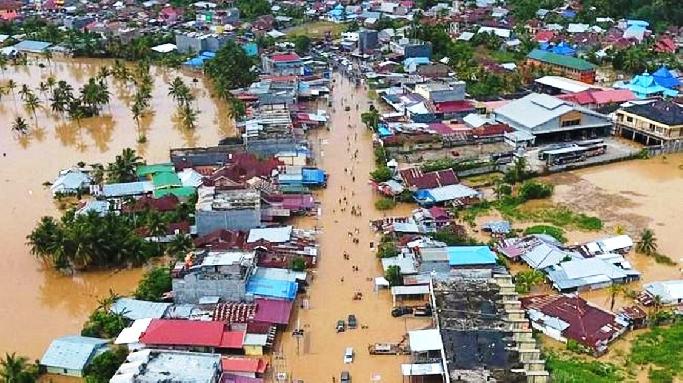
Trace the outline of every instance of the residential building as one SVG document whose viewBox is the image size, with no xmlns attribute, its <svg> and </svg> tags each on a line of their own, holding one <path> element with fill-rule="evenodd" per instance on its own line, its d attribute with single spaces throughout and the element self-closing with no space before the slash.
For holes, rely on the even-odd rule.
<svg viewBox="0 0 683 383">
<path fill-rule="evenodd" d="M 680 93 L 677 89 L 680 85 L 678 78 L 674 77 L 666 67 L 661 67 L 652 74 L 645 72 L 639 75 L 634 76 L 631 80 L 627 82 L 619 81 L 614 84 L 614 88 L 626 89 L 631 90 L 638 99 L 645 99 L 659 97 L 675 97 Z"/>
<path fill-rule="evenodd" d="M 522 98 L 515 100 L 495 109 L 493 113 L 496 121 L 507 124 L 516 130 L 520 130 L 535 136 L 536 140 L 551 141 L 569 138 L 583 138 L 609 135 L 612 128 L 612 122 L 608 116 L 596 112 L 549 95 L 533 93 Z"/>
<path fill-rule="evenodd" d="M 231 251 L 208 251 L 196 253 L 194 261 L 190 259 L 184 262 L 178 262 L 172 271 L 172 285 L 174 302 L 182 304 L 189 303 L 197 303 L 204 299 L 218 299 L 229 302 L 234 301 L 243 301 L 246 297 L 246 285 L 253 271 L 255 255 L 251 252 L 233 250 Z"/>
<path fill-rule="evenodd" d="M 570 339 L 588 348 L 597 356 L 607 352 L 608 344 L 620 336 L 628 329 L 629 323 L 624 319 L 589 303 L 577 295 L 544 295 L 521 298 L 522 305 L 527 312 L 533 328 L 556 340 L 565 343 Z"/>
<path fill-rule="evenodd" d="M 456 101 L 462 101 L 465 97 L 465 82 L 461 81 L 439 82 L 432 81 L 432 82 L 421 83 L 415 85 L 415 92 L 433 103 L 438 107 L 438 104 Z"/>
<path fill-rule="evenodd" d="M 420 273 L 428 273 L 435 272 L 444 273 L 457 272 L 457 270 L 468 269 L 489 269 L 496 266 L 496 255 L 492 252 L 488 246 L 449 246 L 447 247 L 423 247 L 416 249 L 417 257 L 417 261 Z"/>
<path fill-rule="evenodd" d="M 115 301 L 110 309 L 112 313 L 117 313 L 123 315 L 126 319 L 135 320 L 149 318 L 158 319 L 163 317 L 171 304 L 164 302 L 153 302 L 124 297 L 122 297 Z"/>
<path fill-rule="evenodd" d="M 404 59 L 415 58 L 425 58 L 430 59 L 432 54 L 432 48 L 431 43 L 415 39 L 402 38 L 397 41 L 390 42 L 390 47 L 391 51 L 399 55 L 403 56 Z"/>
<path fill-rule="evenodd" d="M 277 53 L 272 55 L 262 57 L 262 65 L 263 73 L 275 75 L 299 75 L 303 74 L 303 69 L 304 65 L 302 59 L 295 53 Z"/>
<path fill-rule="evenodd" d="M 646 305 L 653 305 L 657 297 L 662 305 L 680 305 L 683 301 L 683 280 L 668 280 L 666 281 L 658 281 L 650 283 L 644 285 L 643 295 L 639 296 L 639 301 Z"/>
<path fill-rule="evenodd" d="M 625 260 L 623 256 L 615 254 L 607 254 L 605 255 L 599 255 L 593 258 L 575 259 L 567 261 L 563 261 L 544 269 L 554 288 L 561 292 L 569 292 L 591 290 L 608 287 L 613 284 L 622 284 L 631 282 L 639 279 L 641 274 L 637 271 L 632 269 L 630 263 Z"/>
<path fill-rule="evenodd" d="M 220 354 L 191 352 L 172 350 L 163 350 L 145 349 L 130 353 L 111 379 L 109 383 L 156 383 L 166 381 L 170 379 L 177 382 L 217 383 L 221 372 L 220 368 L 221 358 Z"/>
<path fill-rule="evenodd" d="M 450 169 L 428 172 L 424 173 L 420 167 L 412 167 L 406 169 L 400 170 L 399 173 L 404 184 L 412 191 L 416 191 L 420 189 L 426 189 L 458 184 L 459 182 L 458 178 L 454 171 Z"/>
<path fill-rule="evenodd" d="M 147 328 L 141 335 L 139 342 L 149 348 L 169 348 L 177 350 L 182 350 L 206 352 L 215 352 L 221 350 L 241 350 L 244 344 L 245 331 L 237 331 L 231 330 L 229 325 L 223 322 L 213 321 L 181 320 L 167 319 L 153 319 Z"/>
<path fill-rule="evenodd" d="M 596 66 L 588 61 L 574 57 L 559 54 L 539 49 L 533 49 L 527 57 L 527 64 L 534 66 L 538 66 L 550 69 L 553 73 L 586 83 L 591 84 L 595 83 Z"/>
<path fill-rule="evenodd" d="M 67 376 L 82 377 L 85 369 L 96 356 L 108 350 L 108 341 L 103 339 L 79 336 L 64 336 L 53 341 L 41 358 L 39 363 L 41 367 L 45 369 L 47 373 Z"/>
<path fill-rule="evenodd" d="M 206 235 L 217 230 L 225 229 L 230 230 L 247 230 L 261 226 L 261 197 L 259 193 L 249 189 L 224 190 L 214 187 L 200 187 L 198 190 L 198 199 L 196 207 L 196 218 L 197 234 L 200 236 Z"/>
<path fill-rule="evenodd" d="M 378 31 L 374 30 L 367 29 L 363 29 L 358 32 L 358 48 L 361 54 L 371 54 L 379 45 L 378 35 Z"/>
<path fill-rule="evenodd" d="M 631 90 L 624 89 L 595 90 L 591 89 L 576 93 L 560 95 L 557 97 L 563 100 L 568 101 L 593 110 L 605 111 L 606 110 L 611 111 L 617 108 L 620 104 L 637 99 L 635 95 Z"/>
<path fill-rule="evenodd" d="M 85 172 L 78 168 L 69 168 L 61 171 L 55 180 L 50 186 L 53 196 L 65 194 L 76 194 L 87 191 L 92 181 L 90 176 Z"/>
<path fill-rule="evenodd" d="M 637 141 L 647 145 L 659 145 L 670 148 L 683 148 L 683 107 L 671 101 L 666 101 L 661 100 L 643 104 L 634 104 L 630 106 L 623 107 L 616 111 L 616 116 L 615 135 Z"/>
<path fill-rule="evenodd" d="M 197 32 L 190 32 L 188 33 L 177 33 L 175 36 L 175 42 L 179 53 L 187 54 L 191 52 L 196 54 L 207 51 L 210 52 L 215 52 L 225 45 L 229 39 L 228 35 L 214 34 L 208 34 Z"/>
</svg>

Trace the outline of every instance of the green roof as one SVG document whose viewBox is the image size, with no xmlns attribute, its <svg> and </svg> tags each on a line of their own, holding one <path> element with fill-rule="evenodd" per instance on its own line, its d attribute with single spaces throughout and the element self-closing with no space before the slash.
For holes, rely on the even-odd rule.
<svg viewBox="0 0 683 383">
<path fill-rule="evenodd" d="M 153 175 L 152 181 L 155 188 L 156 189 L 166 188 L 178 186 L 182 186 L 182 183 L 176 173 L 172 172 L 164 172 L 160 173 L 157 173 Z"/>
<path fill-rule="evenodd" d="M 181 199 L 185 199 L 194 196 L 196 193 L 196 189 L 192 187 L 176 187 L 174 188 L 170 188 L 154 190 L 153 194 L 154 198 L 161 198 L 168 195 L 174 195 Z"/>
<path fill-rule="evenodd" d="M 571 68 L 580 71 L 588 71 L 596 68 L 595 65 L 585 60 L 574 57 L 562 55 L 538 49 L 535 49 L 529 53 L 528 58 L 551 64 Z"/>
<path fill-rule="evenodd" d="M 149 175 L 153 175 L 157 173 L 174 173 L 175 171 L 174 165 L 171 163 L 162 163 L 158 164 L 146 165 L 141 165 L 137 167 L 136 172 L 137 177 L 143 177 Z"/>
</svg>

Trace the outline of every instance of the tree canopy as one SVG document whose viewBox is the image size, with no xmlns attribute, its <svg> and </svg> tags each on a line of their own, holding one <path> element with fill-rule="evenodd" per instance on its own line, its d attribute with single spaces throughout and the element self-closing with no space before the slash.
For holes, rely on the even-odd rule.
<svg viewBox="0 0 683 383">
<path fill-rule="evenodd" d="M 155 268 L 145 273 L 134 294 L 136 299 L 151 301 L 161 301 L 163 294 L 170 291 L 172 288 L 172 281 L 169 268 L 165 267 L 155 267 Z"/>
</svg>

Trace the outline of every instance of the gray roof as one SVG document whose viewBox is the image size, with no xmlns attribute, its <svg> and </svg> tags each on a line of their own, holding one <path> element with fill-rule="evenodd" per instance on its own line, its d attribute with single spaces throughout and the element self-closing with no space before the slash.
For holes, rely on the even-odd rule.
<svg viewBox="0 0 683 383">
<path fill-rule="evenodd" d="M 79 336 L 66 336 L 56 339 L 52 342 L 40 361 L 40 365 L 78 371 L 82 371 L 95 355 L 99 351 L 104 351 L 108 341 L 103 339 Z"/>
<path fill-rule="evenodd" d="M 115 313 L 121 313 L 124 317 L 133 320 L 148 318 L 153 318 L 157 319 L 162 318 L 171 304 L 170 303 L 154 302 L 140 300 L 129 298 L 121 298 L 112 305 L 111 311 Z"/>
<path fill-rule="evenodd" d="M 570 261 L 564 262 L 551 268 L 548 272 L 548 277 L 553 283 L 555 287 L 561 290 L 577 288 L 578 287 L 604 283 L 609 283 L 622 280 L 630 276 L 634 277 L 640 274 L 636 270 L 625 270 L 601 258 L 588 258 L 586 259 L 577 259 Z"/>
<path fill-rule="evenodd" d="M 214 354 L 178 351 L 164 350 L 150 350 L 146 349 L 134 352 L 128 355 L 125 363 L 121 365 L 109 382 L 114 383 L 153 383 L 168 381 L 188 383 L 201 383 L 214 382 L 219 374 L 220 354 Z"/>
<path fill-rule="evenodd" d="M 506 104 L 494 110 L 496 117 L 500 116 L 524 126 L 529 129 L 545 123 L 566 113 L 574 109 L 569 103 L 555 97 L 544 94 L 533 93 L 524 97 Z"/>
<path fill-rule="evenodd" d="M 71 190 L 79 189 L 88 186 L 90 183 L 90 177 L 85 173 L 77 169 L 70 169 L 59 175 L 50 188 L 54 191 L 60 191 L 64 189 Z"/>
<path fill-rule="evenodd" d="M 541 243 L 529 251 L 521 255 L 521 257 L 532 269 L 542 269 L 559 263 L 568 256 L 574 258 L 582 258 L 578 253 L 574 253 L 562 250 L 554 246 L 545 243 Z"/>
<path fill-rule="evenodd" d="M 644 289 L 652 295 L 655 296 L 659 296 L 663 304 L 675 304 L 683 300 L 683 280 L 670 280 L 666 281 L 658 281 L 647 284 L 644 285 Z"/>
<path fill-rule="evenodd" d="M 151 181 L 139 181 L 137 182 L 107 184 L 103 185 L 102 190 L 102 194 L 106 197 L 120 197 L 127 196 L 140 195 L 151 192 L 155 189 Z"/>
</svg>

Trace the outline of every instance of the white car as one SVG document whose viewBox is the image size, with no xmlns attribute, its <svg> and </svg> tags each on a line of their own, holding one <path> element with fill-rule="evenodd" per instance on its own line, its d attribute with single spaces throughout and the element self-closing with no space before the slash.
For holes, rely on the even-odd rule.
<svg viewBox="0 0 683 383">
<path fill-rule="evenodd" d="M 349 364 L 353 362 L 354 353 L 352 347 L 347 347 L 344 354 L 344 362 L 345 364 Z"/>
</svg>

